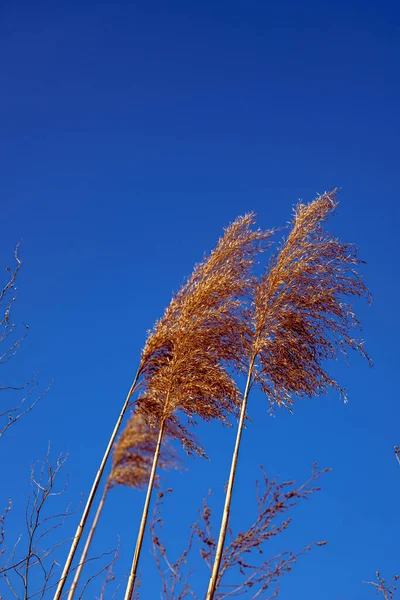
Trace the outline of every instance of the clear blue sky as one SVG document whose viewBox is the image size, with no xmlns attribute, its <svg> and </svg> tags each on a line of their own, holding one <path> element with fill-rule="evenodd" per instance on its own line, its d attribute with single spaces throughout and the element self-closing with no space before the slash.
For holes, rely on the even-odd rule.
<svg viewBox="0 0 400 600">
<path fill-rule="evenodd" d="M 3 2 L 0 11 L 1 92 L 0 115 L 1 265 L 11 262 L 13 247 L 20 238 L 23 261 L 16 319 L 30 324 L 30 334 L 23 351 L 3 375 L 22 380 L 38 370 L 43 387 L 54 377 L 54 388 L 41 404 L 2 441 L 0 504 L 12 495 L 16 506 L 10 524 L 10 538 L 20 532 L 30 464 L 43 456 L 50 439 L 54 455 L 69 450 L 70 498 L 77 500 L 81 491 L 86 494 L 112 426 L 131 381 L 146 334 L 192 267 L 215 243 L 223 227 L 239 214 L 255 209 L 262 228 L 285 224 L 298 197 L 308 201 L 332 186 L 341 186 L 339 212 L 329 227 L 344 240 L 355 242 L 367 264 L 363 272 L 374 297 L 372 307 L 357 304 L 374 369 L 354 355 L 351 366 L 334 365 L 335 372 L 349 393 L 349 404 L 344 406 L 336 395 L 298 403 L 293 417 L 280 411 L 274 419 L 267 417 L 265 398 L 255 393 L 250 400 L 251 425 L 245 433 L 233 508 L 234 524 L 243 528 L 251 516 L 258 465 L 263 464 L 269 474 L 303 480 L 315 461 L 334 470 L 323 479 L 323 490 L 296 512 L 292 529 L 281 539 L 282 547 L 297 550 L 310 541 L 328 538 L 330 544 L 307 555 L 281 583 L 281 599 L 360 600 L 372 594 L 361 584 L 378 569 L 388 577 L 399 571 L 399 518 L 400 470 L 393 457 L 393 445 L 400 442 L 398 391 L 398 196 L 400 101 L 400 12 L 397 2 L 208 2 L 107 2 L 21 2 Z M 217 526 L 234 433 L 211 426 L 198 428 L 211 462 L 192 461 L 187 472 L 171 476 L 165 483 L 175 488 L 166 513 L 171 552 L 177 551 L 208 489 L 213 488 Z M 111 548 L 120 532 L 122 553 L 118 575 L 128 570 L 142 495 L 123 489 L 111 495 L 96 543 L 96 551 Z M 159 588 L 146 541 L 143 557 L 143 599 L 158 598 Z M 206 580 L 196 577 L 200 596 Z"/>
</svg>

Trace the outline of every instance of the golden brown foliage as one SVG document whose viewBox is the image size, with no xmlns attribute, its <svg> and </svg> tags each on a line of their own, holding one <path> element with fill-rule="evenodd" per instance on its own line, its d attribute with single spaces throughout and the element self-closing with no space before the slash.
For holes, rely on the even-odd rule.
<svg viewBox="0 0 400 600">
<path fill-rule="evenodd" d="M 148 484 L 153 458 L 156 448 L 158 431 L 148 425 L 144 417 L 139 412 L 134 412 L 130 418 L 124 430 L 115 445 L 112 460 L 112 467 L 107 485 L 109 489 L 119 485 L 142 489 Z M 178 459 L 175 452 L 165 441 L 160 455 L 159 466 L 163 469 L 170 469 L 178 467 Z"/>
<path fill-rule="evenodd" d="M 232 377 L 225 366 L 235 359 L 241 348 L 245 331 L 242 315 L 243 303 L 254 285 L 252 270 L 257 253 L 265 247 L 272 232 L 251 231 L 255 215 L 250 214 L 239 218 L 228 227 L 216 248 L 202 263 L 197 266 L 188 281 L 174 297 L 161 320 L 157 322 L 143 350 L 141 372 L 144 379 L 145 390 L 139 403 L 140 410 L 160 423 L 167 421 L 170 425 L 170 434 L 179 438 L 189 452 L 199 451 L 173 412 L 182 409 L 191 422 L 195 415 L 205 420 L 216 419 L 226 422 L 228 415 L 237 412 L 239 393 Z"/>
<path fill-rule="evenodd" d="M 254 290 L 254 309 L 252 315 L 252 328 L 248 331 L 245 356 L 258 357 L 255 378 L 272 403 L 292 405 L 294 395 L 309 397 L 325 393 L 329 387 L 335 387 L 345 396 L 344 391 L 326 371 L 324 364 L 327 359 L 335 359 L 350 348 L 357 350 L 369 360 L 363 348 L 363 341 L 354 337 L 352 332 L 360 326 L 351 306 L 345 299 L 351 296 L 369 296 L 369 292 L 356 271 L 356 266 L 360 263 L 355 246 L 341 242 L 324 230 L 323 224 L 335 210 L 337 205 L 335 190 L 320 196 L 308 205 L 298 204 L 294 212 L 294 218 L 291 231 L 280 251 L 271 261 L 269 268 Z"/>
</svg>

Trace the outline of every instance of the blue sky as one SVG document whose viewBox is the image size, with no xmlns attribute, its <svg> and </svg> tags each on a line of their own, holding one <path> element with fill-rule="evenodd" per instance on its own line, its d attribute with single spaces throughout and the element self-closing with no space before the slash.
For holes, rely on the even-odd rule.
<svg viewBox="0 0 400 600">
<path fill-rule="evenodd" d="M 23 262 L 15 320 L 30 323 L 30 335 L 17 359 L 2 374 L 2 379 L 23 380 L 38 370 L 43 387 L 55 379 L 50 395 L 2 441 L 0 502 L 15 498 L 9 533 L 11 539 L 20 534 L 30 464 L 44 456 L 49 439 L 54 453 L 69 451 L 70 498 L 78 502 L 80 491 L 86 494 L 113 424 L 131 381 L 146 334 L 196 262 L 215 245 L 223 227 L 244 211 L 255 210 L 262 228 L 286 224 L 294 204 L 300 198 L 308 201 L 332 186 L 341 186 L 339 212 L 328 226 L 345 241 L 355 242 L 367 264 L 362 271 L 374 297 L 372 307 L 357 303 L 374 369 L 354 355 L 351 366 L 336 363 L 332 368 L 350 395 L 346 406 L 335 395 L 297 403 L 294 416 L 279 411 L 273 419 L 267 416 L 265 399 L 255 392 L 248 408 L 253 421 L 244 436 L 233 509 L 233 524 L 243 528 L 251 517 L 258 466 L 262 463 L 269 474 L 303 481 L 315 461 L 334 470 L 322 479 L 323 490 L 295 512 L 293 525 L 280 542 L 283 548 L 297 550 L 313 540 L 328 539 L 328 545 L 302 558 L 294 571 L 282 580 L 280 598 L 359 600 L 373 594 L 361 584 L 379 569 L 388 578 L 399 570 L 398 556 L 400 472 L 393 456 L 393 446 L 400 441 L 397 382 L 398 360 L 398 216 L 400 12 L 396 2 L 196 2 L 96 3 L 85 0 L 59 3 L 4 2 L 0 9 L 1 94 L 0 99 L 1 230 L 0 265 L 10 264 L 15 243 L 20 239 Z M 217 527 L 234 434 L 213 425 L 197 429 L 212 461 L 191 461 L 186 472 L 168 476 L 164 484 L 175 488 L 166 508 L 166 530 L 172 554 L 178 551 L 208 489 L 212 487 Z M 96 551 L 111 548 L 120 533 L 122 556 L 116 571 L 120 577 L 129 567 L 142 495 L 120 489 L 110 497 L 96 541 Z M 147 541 L 142 560 L 143 599 L 160 597 Z M 205 584 L 204 572 L 194 575 L 200 597 Z M 194 555 L 193 569 L 201 569 Z"/>
</svg>

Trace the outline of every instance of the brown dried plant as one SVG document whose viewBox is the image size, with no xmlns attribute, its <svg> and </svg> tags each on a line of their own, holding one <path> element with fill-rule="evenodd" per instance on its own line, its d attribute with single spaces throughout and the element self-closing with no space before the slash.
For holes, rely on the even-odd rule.
<svg viewBox="0 0 400 600">
<path fill-rule="evenodd" d="M 254 215 L 250 214 L 239 218 L 229 226 L 213 252 L 196 267 L 191 277 L 172 300 L 163 317 L 156 325 L 148 339 L 142 354 L 144 391 L 138 403 L 138 408 L 158 430 L 159 436 L 126 593 L 125 600 L 131 600 L 148 513 L 161 442 L 165 432 L 179 440 L 189 453 L 203 452 L 194 442 L 179 416 L 179 410 L 188 418 L 189 424 L 193 424 L 195 416 L 207 421 L 214 418 L 228 424 L 229 415 L 237 413 L 239 398 L 237 387 L 226 366 L 239 351 L 244 333 L 242 316 L 243 302 L 254 284 L 252 270 L 257 253 L 265 247 L 272 232 L 253 231 Z"/>
<path fill-rule="evenodd" d="M 280 250 L 272 259 L 266 272 L 254 286 L 252 306 L 247 313 L 246 334 L 235 358 L 236 362 L 247 375 L 247 379 L 241 407 L 237 436 L 233 455 L 216 555 L 206 598 L 210 600 L 214 597 L 228 524 L 230 507 L 239 451 L 249 392 L 253 385 L 258 384 L 267 397 L 271 406 L 282 405 L 290 408 L 294 402 L 294 397 L 309 397 L 324 393 L 330 388 L 337 388 L 345 398 L 345 392 L 326 370 L 325 363 L 328 359 L 336 359 L 341 354 L 345 356 L 349 348 L 357 350 L 370 361 L 364 350 L 362 340 L 353 337 L 352 332 L 358 329 L 360 325 L 347 298 L 353 296 L 363 296 L 370 298 L 368 291 L 355 269 L 360 262 L 354 245 L 343 243 L 325 231 L 323 225 L 337 207 L 336 190 L 320 196 L 308 205 L 298 204 L 295 210 L 291 230 Z"/>
<path fill-rule="evenodd" d="M 293 518 L 285 516 L 300 500 L 309 498 L 312 493 L 321 489 L 315 485 L 316 480 L 331 469 L 320 470 L 314 464 L 310 478 L 303 484 L 297 487 L 293 481 L 280 482 L 278 478 L 270 480 L 262 468 L 262 481 L 256 483 L 257 516 L 251 525 L 245 530 L 236 535 L 229 529 L 230 542 L 224 551 L 217 580 L 215 596 L 218 600 L 232 597 L 267 598 L 274 598 L 279 594 L 279 577 L 291 571 L 298 558 L 315 546 L 323 546 L 326 542 L 311 543 L 301 550 L 296 552 L 285 551 L 269 558 L 264 558 L 269 542 L 288 528 Z M 174 563 L 169 560 L 166 548 L 161 538 L 163 523 L 161 508 L 164 501 L 165 493 L 161 493 L 158 497 L 151 525 L 153 552 L 162 583 L 163 597 L 167 600 L 183 600 L 188 597 L 198 598 L 190 584 L 191 572 L 185 573 L 188 562 L 188 555 L 198 543 L 200 555 L 211 571 L 217 544 L 212 529 L 212 512 L 207 500 L 203 500 L 203 506 L 198 519 L 192 526 L 187 548 Z"/>
<path fill-rule="evenodd" d="M 154 453 L 156 447 L 158 432 L 149 426 L 143 416 L 137 411 L 133 413 L 115 445 L 112 457 L 112 467 L 85 543 L 79 563 L 76 569 L 73 581 L 68 594 L 68 600 L 72 600 L 76 592 L 83 568 L 87 560 L 87 555 L 93 539 L 95 531 L 109 491 L 113 488 L 120 485 L 136 489 L 143 489 L 148 483 Z M 165 440 L 160 456 L 159 467 L 164 470 L 178 468 L 179 462 L 176 452 Z M 158 475 L 154 483 L 158 488 Z"/>
<path fill-rule="evenodd" d="M 140 385 L 144 385 L 145 391 L 140 398 L 140 409 L 152 425 L 159 428 L 159 444 L 154 457 L 154 471 L 151 475 L 139 537 L 143 537 L 160 445 L 165 428 L 171 436 L 180 440 L 188 453 L 203 453 L 175 411 L 182 409 L 191 421 L 195 415 L 207 420 L 213 418 L 225 420 L 229 412 L 236 409 L 238 402 L 238 392 L 228 373 L 220 363 L 234 358 L 241 343 L 242 332 L 242 322 L 239 318 L 242 297 L 249 292 L 253 284 L 251 271 L 256 254 L 264 247 L 272 232 L 251 231 L 255 215 L 250 214 L 239 218 L 227 228 L 217 247 L 206 260 L 197 266 L 189 280 L 173 298 L 162 319 L 158 322 L 150 335 L 144 348 L 136 375 L 122 407 L 94 480 L 80 521 L 73 539 L 54 600 L 60 600 L 73 560 L 116 437 L 133 395 Z M 131 573 L 127 598 L 131 599 L 135 574 Z M 138 553 L 135 553 L 135 569 L 136 574 Z"/>
</svg>

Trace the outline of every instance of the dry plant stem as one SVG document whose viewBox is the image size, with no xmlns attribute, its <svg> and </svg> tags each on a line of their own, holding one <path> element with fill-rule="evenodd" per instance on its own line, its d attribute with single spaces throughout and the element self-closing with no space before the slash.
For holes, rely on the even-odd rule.
<svg viewBox="0 0 400 600">
<path fill-rule="evenodd" d="M 155 452 L 145 501 L 138 535 L 135 550 L 134 556 L 125 594 L 124 600 L 131 600 L 133 595 L 139 559 L 145 530 L 147 522 L 150 503 L 152 492 L 154 485 L 155 478 L 162 440 L 164 432 L 165 421 L 164 419 L 161 423 Z"/>
<path fill-rule="evenodd" d="M 95 478 L 81 519 L 75 534 L 58 586 L 54 596 L 54 600 L 61 600 L 64 587 L 80 540 L 87 520 L 102 476 L 114 442 L 130 402 L 131 397 L 134 391 L 141 372 L 140 366 L 129 391 L 115 426 Z"/>
<path fill-rule="evenodd" d="M 72 600 L 74 596 L 82 571 L 86 561 L 88 552 L 102 511 L 106 499 L 107 493 L 109 489 L 107 484 L 99 503 L 92 525 L 88 534 L 84 548 L 82 552 L 79 564 L 76 570 L 72 584 L 68 594 L 67 600 Z"/>
<path fill-rule="evenodd" d="M 255 359 L 254 355 L 250 362 L 245 389 L 242 402 L 240 415 L 237 432 L 236 440 L 233 454 L 224 507 L 217 547 L 207 593 L 206 600 L 212 600 L 215 594 L 224 546 L 227 532 L 232 494 L 235 478 L 240 445 L 244 422 L 246 414 L 247 403 Z"/>
</svg>

